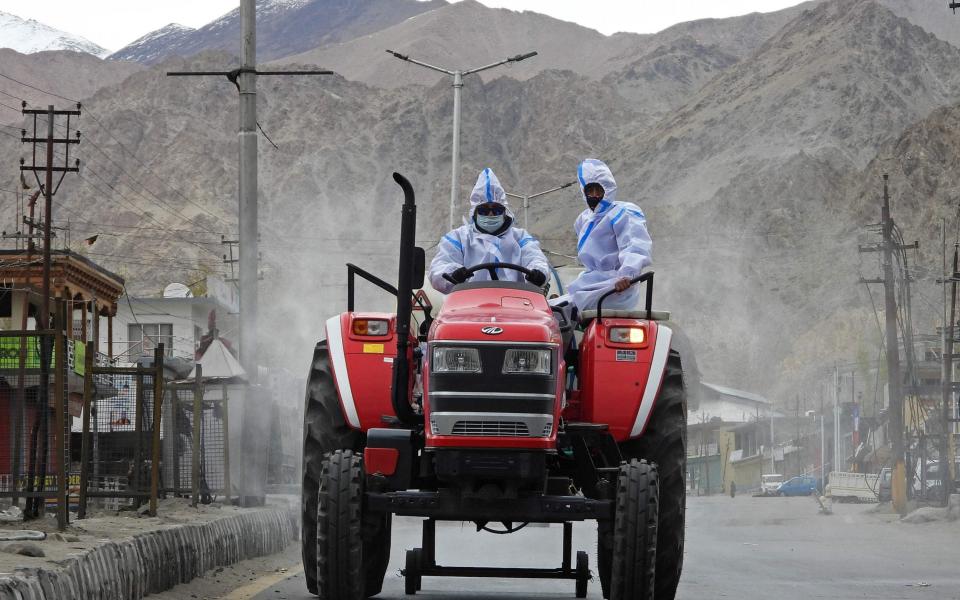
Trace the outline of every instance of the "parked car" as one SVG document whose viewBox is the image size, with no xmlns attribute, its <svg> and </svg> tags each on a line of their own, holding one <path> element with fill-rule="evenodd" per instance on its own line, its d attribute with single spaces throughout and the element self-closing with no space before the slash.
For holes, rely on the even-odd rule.
<svg viewBox="0 0 960 600">
<path fill-rule="evenodd" d="M 761 476 L 761 485 L 759 495 L 764 496 L 775 496 L 780 486 L 783 482 L 783 476 L 780 474 L 765 474 Z"/>
<path fill-rule="evenodd" d="M 777 495 L 782 496 L 804 496 L 817 493 L 819 486 L 817 478 L 806 476 L 798 476 L 790 479 L 780 485 L 777 489 Z"/>
</svg>

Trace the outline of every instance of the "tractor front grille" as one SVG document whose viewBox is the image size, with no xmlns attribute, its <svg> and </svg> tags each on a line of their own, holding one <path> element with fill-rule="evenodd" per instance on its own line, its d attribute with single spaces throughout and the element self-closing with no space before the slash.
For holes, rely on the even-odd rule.
<svg viewBox="0 0 960 600">
<path fill-rule="evenodd" d="M 473 420 L 469 421 L 457 421 L 454 425 L 451 434 L 463 436 L 484 436 L 507 437 L 530 437 L 529 427 L 524 423 L 516 421 L 484 421 Z"/>
<path fill-rule="evenodd" d="M 516 413 L 457 412 L 431 412 L 430 417 L 430 430 L 433 435 L 446 436 L 498 437 L 515 438 L 549 438 L 553 430 L 554 418 L 553 414 Z"/>
</svg>

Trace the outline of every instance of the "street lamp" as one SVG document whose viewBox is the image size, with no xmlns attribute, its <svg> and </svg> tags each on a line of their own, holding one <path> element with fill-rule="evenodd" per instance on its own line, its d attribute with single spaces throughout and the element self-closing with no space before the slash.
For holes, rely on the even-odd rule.
<svg viewBox="0 0 960 600">
<path fill-rule="evenodd" d="M 520 195 L 507 192 L 505 195 L 512 198 L 521 199 L 523 202 L 524 229 L 528 228 L 528 206 L 529 200 L 536 198 L 558 191 L 565 189 L 576 183 L 576 181 L 572 181 L 559 186 L 544 191 L 529 195 Z"/>
<path fill-rule="evenodd" d="M 454 99 L 453 147 L 451 196 L 450 202 L 449 229 L 453 229 L 454 223 L 459 183 L 459 148 L 460 126 L 460 101 L 463 84 L 463 77 L 509 63 L 519 62 L 537 55 L 536 51 L 518 55 L 504 59 L 498 62 L 477 68 L 466 70 L 450 70 L 435 66 L 413 59 L 408 56 L 388 49 L 386 52 L 401 60 L 449 75 L 453 77 Z"/>
</svg>

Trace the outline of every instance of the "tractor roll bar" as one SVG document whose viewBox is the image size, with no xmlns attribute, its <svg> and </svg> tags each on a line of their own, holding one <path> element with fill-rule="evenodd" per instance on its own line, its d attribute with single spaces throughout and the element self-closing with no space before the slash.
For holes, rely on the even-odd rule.
<svg viewBox="0 0 960 600">
<path fill-rule="evenodd" d="M 355 309 L 355 277 L 359 276 L 394 296 L 398 296 L 398 290 L 392 285 L 352 263 L 347 263 L 348 280 L 347 287 L 347 311 L 352 313 Z"/>
<path fill-rule="evenodd" d="M 647 313 L 647 319 L 649 320 L 651 316 L 652 304 L 654 271 L 649 271 L 629 280 L 631 286 L 640 282 L 646 282 L 646 290 L 645 309 Z M 602 305 L 605 299 L 611 295 L 617 293 L 614 287 L 600 297 L 597 304 L 597 312 L 596 319 L 599 321 L 602 317 Z"/>
<path fill-rule="evenodd" d="M 410 376 L 410 366 L 407 354 L 409 346 L 409 334 L 412 304 L 412 288 L 415 265 L 414 255 L 415 250 L 416 208 L 414 191 L 409 181 L 399 173 L 393 172 L 393 179 L 402 188 L 404 195 L 401 223 L 397 296 L 397 353 L 393 363 L 391 394 L 392 405 L 398 419 L 405 425 L 412 426 L 419 424 L 418 416 L 412 409 L 408 395 Z"/>
</svg>

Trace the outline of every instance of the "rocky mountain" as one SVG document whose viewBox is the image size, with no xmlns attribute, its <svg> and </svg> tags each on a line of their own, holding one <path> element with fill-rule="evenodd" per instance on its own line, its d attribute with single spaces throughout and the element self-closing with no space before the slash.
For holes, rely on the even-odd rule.
<svg viewBox="0 0 960 600">
<path fill-rule="evenodd" d="M 370 34 L 425 12 L 444 6 L 447 2 L 440 0 L 257 0 L 257 37 L 258 59 L 266 61 L 305 51 L 321 45 L 335 43 Z M 154 64 L 168 57 L 193 55 L 205 50 L 223 50 L 239 56 L 240 23 L 239 8 L 198 29 L 191 31 L 176 25 L 169 25 L 138 40 L 112 54 L 111 58 Z"/>
<path fill-rule="evenodd" d="M 960 13 L 952 14 L 946 7 L 949 2 L 915 0 L 879 0 L 877 1 L 899 16 L 906 19 L 932 33 L 941 39 L 955 45 L 960 46 L 960 28 L 958 24 Z"/>
<path fill-rule="evenodd" d="M 44 107 L 51 103 L 61 106 L 66 101 L 39 90 L 55 90 L 58 95 L 68 98 L 81 99 L 89 97 L 102 87 L 118 83 L 144 67 L 134 63 L 102 60 L 90 54 L 71 51 L 49 51 L 27 54 L 4 48 L 0 50 L 0 72 L 7 77 L 0 77 L 0 124 L 20 124 L 24 118 L 20 114 L 21 100 L 26 100 L 33 107 Z"/>
<path fill-rule="evenodd" d="M 403 50 L 427 60 L 476 63 L 528 49 L 513 42 L 546 29 L 565 39 L 596 39 L 596 54 L 579 59 L 566 49 L 545 45 L 536 71 L 521 64 L 485 78 L 468 78 L 464 94 L 461 182 L 465 193 L 481 167 L 492 166 L 510 192 L 534 192 L 572 180 L 577 160 L 593 154 L 611 162 L 624 199 L 637 201 L 646 211 L 655 245 L 656 305 L 671 309 L 698 345 L 706 378 L 782 398 L 821 380 L 834 361 L 876 355 L 874 312 L 858 275 L 875 273 L 856 251 L 864 223 L 876 222 L 877 169 L 902 168 L 897 198 L 916 189 L 915 205 L 902 204 L 904 227 L 929 228 L 957 195 L 951 169 L 959 117 L 939 108 L 960 102 L 960 51 L 872 0 L 835 0 L 802 6 L 765 39 L 740 40 L 720 31 L 749 31 L 751 20 L 691 26 L 696 34 L 606 37 L 537 15 L 488 9 L 470 0 L 433 11 L 338 47 L 360 53 L 377 51 L 396 72 L 403 66 L 383 53 L 385 41 L 409 41 Z M 259 122 L 278 148 L 261 138 L 260 188 L 266 319 L 273 359 L 300 367 L 325 315 L 343 308 L 347 259 L 394 279 L 400 193 L 389 177 L 396 170 L 410 177 L 418 194 L 421 244 L 431 248 L 446 227 L 452 100 L 447 81 L 395 87 L 403 80 L 380 65 L 335 66 L 316 58 L 309 63 L 335 67 L 342 76 L 263 79 L 259 85 Z M 167 79 L 164 70 L 222 67 L 231 56 L 213 53 L 166 62 L 99 91 L 84 103 L 103 124 L 85 129 L 84 169 L 57 208 L 72 219 L 75 235 L 102 233 L 90 257 L 130 276 L 130 289 L 143 293 L 206 270 L 223 270 L 219 234 L 235 234 L 236 154 L 236 91 L 221 81 Z M 574 188 L 531 202 L 529 225 L 559 264 L 576 251 L 570 224 L 583 205 Z M 480 17 L 505 35 L 488 35 L 484 44 L 467 36 Z M 429 48 L 472 48 L 474 53 L 427 56 Z M 375 292 L 362 291 L 364 306 L 389 307 Z M 567 70 L 549 69 L 554 52 L 571 57 Z M 15 157 L 20 145 L 0 135 L 0 150 Z M 603 66 L 585 73 L 589 60 Z"/>
<path fill-rule="evenodd" d="M 870 0 L 834 0 L 804 11 L 755 52 L 708 83 L 685 105 L 668 116 L 648 134 L 636 138 L 620 154 L 620 160 L 652 221 L 665 228 L 659 255 L 686 261 L 694 278 L 706 277 L 717 284 L 695 288 L 696 304 L 722 306 L 724 311 L 708 310 L 692 319 L 720 355 L 732 336 L 746 335 L 757 354 L 741 363 L 739 377 L 756 379 L 761 387 L 773 389 L 783 384 L 781 370 L 758 374 L 755 361 L 792 361 L 791 356 L 846 353 L 834 332 L 846 330 L 862 301 L 856 286 L 856 218 L 844 203 L 846 178 L 864 168 L 882 146 L 936 108 L 960 99 L 959 51 Z M 829 334 L 786 343 L 777 330 L 802 331 L 817 306 L 817 332 Z M 687 249 L 691 239 L 706 239 L 699 252 Z"/>
<path fill-rule="evenodd" d="M 682 63 L 704 63 L 700 66 L 682 65 L 675 68 L 692 70 L 683 75 L 706 81 L 691 71 L 713 71 L 720 64 L 748 56 L 773 34 L 813 2 L 770 13 L 756 13 L 728 19 L 706 19 L 677 25 L 653 35 L 622 33 L 606 36 L 585 27 L 537 13 L 488 8 L 475 0 L 465 0 L 430 12 L 370 35 L 332 46 L 323 46 L 283 60 L 324 66 L 336 70 L 349 78 L 380 87 L 395 87 L 411 84 L 431 85 L 443 78 L 441 74 L 410 65 L 404 66 L 383 51 L 391 49 L 429 63 L 450 68 L 478 66 L 529 50 L 539 50 L 539 57 L 509 67 L 508 76 L 522 80 L 548 69 L 567 69 L 595 79 L 620 71 L 642 72 L 645 66 L 633 64 L 642 60 L 657 61 L 661 71 L 672 58 Z M 498 71 L 480 75 L 488 79 L 500 76 Z M 644 100 L 658 95 L 655 91 L 645 95 Z M 636 97 L 628 88 L 626 96 Z M 717 54 L 705 59 L 704 53 Z"/>
<path fill-rule="evenodd" d="M 684 36 L 672 40 L 654 48 L 639 58 L 620 69 L 604 76 L 601 83 L 615 89 L 653 122 L 684 104 L 709 81 L 739 61 L 738 57 L 722 50 L 718 45 L 704 46 L 691 36 Z"/>
<path fill-rule="evenodd" d="M 110 59 L 117 60 L 133 61 L 145 64 L 152 64 L 162 60 L 169 55 L 175 53 L 175 49 L 190 44 L 192 38 L 196 33 L 195 29 L 175 23 L 171 23 L 155 31 L 151 32 L 132 42 L 126 46 L 110 55 Z"/>
<path fill-rule="evenodd" d="M 684 38 L 691 38 L 701 45 L 706 47 L 715 46 L 722 52 L 740 58 L 744 58 L 752 54 L 772 36 L 804 11 L 814 7 L 820 0 L 810 0 L 785 9 L 771 12 L 755 12 L 744 15 L 721 19 L 703 19 L 677 24 L 662 31 L 651 37 L 656 45 L 669 45 Z M 920 0 L 889 0 L 893 2 L 916 2 Z"/>
<path fill-rule="evenodd" d="M 9 48 L 26 54 L 44 51 L 63 50 L 86 53 L 102 58 L 109 54 L 109 51 L 79 36 L 58 30 L 32 19 L 26 20 L 15 15 L 0 11 L 0 48 Z"/>
<path fill-rule="evenodd" d="M 645 37 L 637 34 L 619 34 L 609 37 L 582 26 L 537 13 L 488 8 L 475 0 L 463 0 L 382 30 L 374 34 L 330 46 L 325 46 L 285 58 L 284 61 L 325 66 L 351 79 L 380 87 L 392 88 L 411 84 L 432 85 L 445 76 L 414 65 L 402 63 L 384 52 L 388 48 L 425 62 L 450 69 L 479 67 L 514 55 L 536 50 L 540 56 L 498 70 L 482 73 L 482 77 L 488 80 L 505 74 L 517 80 L 527 79 L 546 69 L 567 69 L 580 74 L 598 77 L 626 62 Z"/>
</svg>

